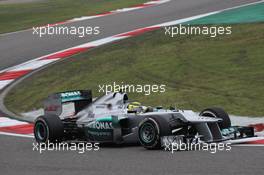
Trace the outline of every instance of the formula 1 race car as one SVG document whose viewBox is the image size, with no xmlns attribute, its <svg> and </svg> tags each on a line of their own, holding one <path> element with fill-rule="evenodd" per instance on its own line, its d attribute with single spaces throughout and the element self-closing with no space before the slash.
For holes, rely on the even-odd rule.
<svg viewBox="0 0 264 175">
<path fill-rule="evenodd" d="M 53 142 L 76 141 L 86 141 L 90 142 L 123 144 L 127 143 L 131 144 L 139 143 L 147 149 L 153 149 L 162 148 L 166 142 L 172 142 L 179 139 L 183 142 L 190 142 L 196 141 L 198 137 L 202 142 L 208 143 L 218 142 L 249 137 L 254 137 L 254 129 L 251 127 L 237 127 L 231 126 L 231 122 L 227 113 L 220 108 L 207 108 L 198 114 L 190 110 L 179 110 L 174 108 L 166 109 L 159 107 L 156 108 L 143 106 L 137 102 L 130 102 L 126 93 L 120 92 L 112 92 L 93 100 L 91 90 L 78 90 L 52 94 L 44 102 L 44 115 L 37 118 L 34 125 L 34 134 L 36 141 L 42 143 Z"/>
</svg>

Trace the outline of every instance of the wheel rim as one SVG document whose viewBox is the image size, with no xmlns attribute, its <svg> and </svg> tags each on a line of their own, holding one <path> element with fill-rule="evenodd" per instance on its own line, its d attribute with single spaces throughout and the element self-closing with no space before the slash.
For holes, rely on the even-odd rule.
<svg viewBox="0 0 264 175">
<path fill-rule="evenodd" d="M 38 124 L 37 122 L 35 126 L 36 128 L 36 135 L 38 139 L 42 141 L 45 140 L 46 134 L 47 136 L 47 131 L 46 127 L 42 122 L 38 122 Z"/>
<path fill-rule="evenodd" d="M 143 140 L 145 143 L 149 143 L 153 141 L 155 138 L 155 133 L 156 135 L 155 128 L 152 124 L 148 123 L 146 123 L 142 126 L 141 130 L 140 134 L 141 133 L 142 142 Z"/>
</svg>

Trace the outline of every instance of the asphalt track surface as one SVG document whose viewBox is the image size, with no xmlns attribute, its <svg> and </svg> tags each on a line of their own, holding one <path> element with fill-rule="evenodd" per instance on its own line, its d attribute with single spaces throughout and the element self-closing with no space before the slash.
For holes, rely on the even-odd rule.
<svg viewBox="0 0 264 175">
<path fill-rule="evenodd" d="M 253 175 L 263 174 L 263 147 L 251 147 L 250 149 L 247 147 L 232 147 L 231 152 L 221 152 L 213 154 L 209 152 L 200 151 L 178 152 L 171 154 L 170 152 L 160 151 L 148 151 L 141 147 L 114 147 L 100 148 L 98 152 L 93 151 L 80 154 L 74 151 L 60 152 L 53 151 L 45 152 L 41 154 L 36 151 L 32 151 L 32 140 L 28 138 L 23 138 L 0 136 L 1 141 L 0 154 L 1 152 L 0 165 L 0 173 L 4 175 L 15 174 L 38 175 L 66 174 L 75 175 L 86 174 L 93 175 L 97 174 L 120 175 L 146 175 L 193 174 L 209 175 L 216 174 L 237 174 L 242 175 L 255 174 Z"/>
<path fill-rule="evenodd" d="M 263 166 L 264 161 L 263 154 L 264 147 L 233 147 L 231 152 L 222 152 L 214 154 L 207 152 L 196 151 L 184 152 L 179 152 L 172 154 L 162 151 L 148 151 L 141 147 L 105 147 L 97 152 L 88 152 L 84 154 L 79 154 L 73 151 L 62 152 L 50 151 L 40 154 L 32 150 L 32 139 L 17 137 L 0 135 L 0 174 L 25 174 L 29 175 L 42 174 L 112 174 L 116 175 L 131 174 L 145 175 L 152 174 L 235 174 L 263 174 L 264 169 Z M 32 31 L 24 31 L 0 36 L 0 70 L 32 59 L 41 56 L 57 51 L 98 39 L 139 28 L 205 13 L 248 3 L 256 2 L 255 0 L 172 0 L 171 2 L 157 6 L 129 12 L 117 14 L 95 19 L 73 23 L 69 25 L 82 26 L 100 26 L 102 34 L 85 38 L 63 36 L 50 36 L 41 39 L 32 35 Z"/>
<path fill-rule="evenodd" d="M 19 64 L 32 59 L 75 46 L 102 38 L 125 32 L 144 27 L 179 19 L 223 9 L 248 3 L 252 2 L 256 2 L 259 0 L 172 0 L 171 2 L 151 7 L 124 13 L 115 14 L 104 17 L 72 23 L 65 26 L 87 27 L 86 26 L 100 26 L 100 35 L 92 35 L 84 38 L 80 38 L 76 36 L 62 35 L 56 35 L 43 37 L 41 38 L 37 35 L 33 35 L 31 30 L 8 34 L 10 35 L 0 35 L 0 70 Z"/>
</svg>

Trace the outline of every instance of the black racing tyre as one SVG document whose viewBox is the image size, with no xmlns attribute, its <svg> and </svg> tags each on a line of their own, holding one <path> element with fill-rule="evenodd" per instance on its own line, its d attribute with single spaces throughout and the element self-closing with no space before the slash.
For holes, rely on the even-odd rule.
<svg viewBox="0 0 264 175">
<path fill-rule="evenodd" d="M 166 121 L 159 117 L 150 117 L 145 119 L 139 124 L 138 137 L 139 135 L 139 140 L 142 146 L 147 149 L 161 149 L 161 137 L 166 135 L 170 135 L 171 131 Z"/>
<path fill-rule="evenodd" d="M 34 134 L 36 141 L 41 143 L 54 142 L 59 142 L 63 139 L 64 131 L 63 124 L 59 117 L 57 116 L 41 116 L 37 118 L 34 125 Z"/>
<path fill-rule="evenodd" d="M 213 108 L 208 108 L 203 110 L 200 114 L 200 116 L 213 117 L 221 118 L 223 121 L 219 123 L 220 130 L 221 129 L 222 129 L 231 127 L 231 121 L 229 115 L 221 108 L 215 107 L 211 107 Z"/>
</svg>

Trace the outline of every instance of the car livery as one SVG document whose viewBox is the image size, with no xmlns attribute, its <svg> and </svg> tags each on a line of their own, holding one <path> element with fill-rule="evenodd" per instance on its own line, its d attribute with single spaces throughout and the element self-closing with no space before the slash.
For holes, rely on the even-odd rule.
<svg viewBox="0 0 264 175">
<path fill-rule="evenodd" d="M 253 127 L 247 127 L 231 126 L 231 122 L 229 116 L 223 109 L 215 107 L 205 109 L 199 114 L 189 110 L 181 110 L 173 108 L 167 109 L 160 107 L 155 108 L 144 106 L 137 102 L 130 102 L 126 93 L 122 92 L 111 92 L 93 100 L 91 90 L 80 90 L 51 94 L 44 102 L 44 107 L 45 111 L 44 115 L 37 118 L 34 127 L 34 135 L 37 142 L 45 142 L 81 141 L 105 143 L 124 144 L 140 144 L 148 149 L 156 149 L 164 147 L 165 144 L 170 144 L 176 140 L 183 142 L 196 141 L 199 137 L 199 141 L 207 143 L 218 142 L 241 139 L 250 137 L 254 137 L 254 131 Z"/>
</svg>

